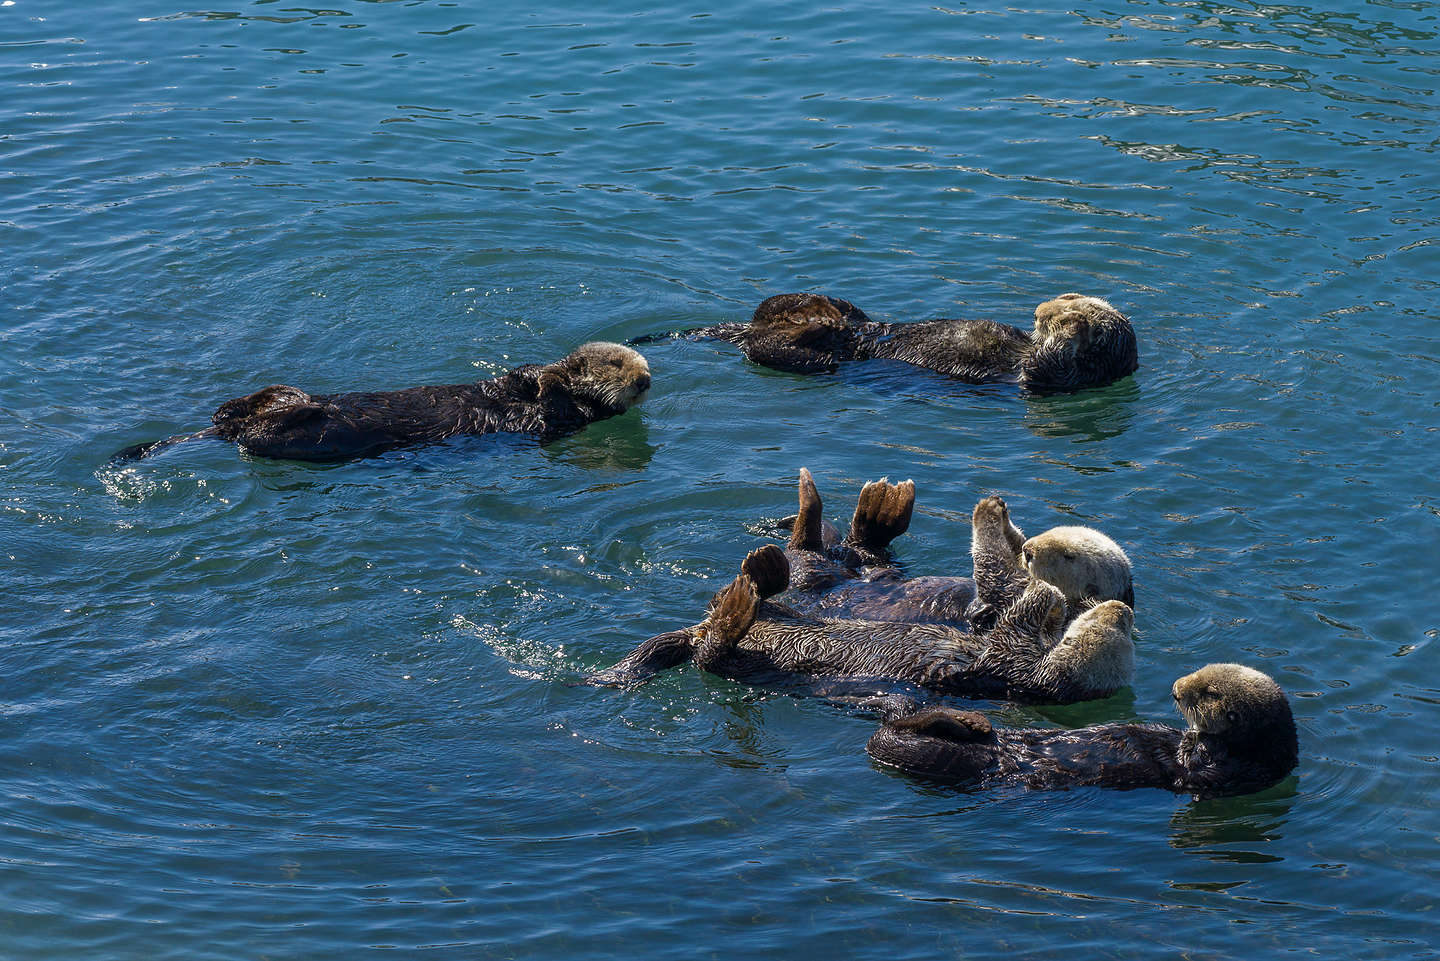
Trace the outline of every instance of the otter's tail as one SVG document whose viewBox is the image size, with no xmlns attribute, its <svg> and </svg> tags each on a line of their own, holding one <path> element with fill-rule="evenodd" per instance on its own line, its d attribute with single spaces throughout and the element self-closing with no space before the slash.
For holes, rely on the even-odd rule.
<svg viewBox="0 0 1440 961">
<path fill-rule="evenodd" d="M 113 464 L 133 462 L 151 456 L 182 442 L 219 436 L 218 428 L 212 427 L 193 433 L 168 437 L 159 441 L 130 445 L 112 454 L 109 461 Z"/>
<path fill-rule="evenodd" d="M 721 340 L 738 344 L 738 338 L 742 332 L 748 329 L 748 324 L 726 323 L 706 327 L 691 328 L 643 335 L 623 341 L 625 345 L 635 347 L 675 339 L 696 341 L 703 340 Z"/>
</svg>

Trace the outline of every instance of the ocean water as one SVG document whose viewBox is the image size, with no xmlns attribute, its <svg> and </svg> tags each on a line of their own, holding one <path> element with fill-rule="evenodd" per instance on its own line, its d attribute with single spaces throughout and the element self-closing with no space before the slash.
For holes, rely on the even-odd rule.
<svg viewBox="0 0 1440 961">
<path fill-rule="evenodd" d="M 8 959 L 762 957 L 1433 957 L 1440 952 L 1437 651 L 1440 214 L 1440 3 L 1424 0 L 1263 4 L 1240 0 L 1079 0 L 1071 5 L 509 3 L 333 0 L 323 9 L 262 0 L 197 10 L 170 0 L 0 1 L 0 896 L 0 955 Z M 691 622 L 793 501 L 798 468 L 811 468 L 838 521 L 866 479 L 914 477 L 920 504 L 899 552 L 913 573 L 968 573 L 969 510 L 981 495 L 1002 492 L 1025 530 L 1091 523 L 1124 544 L 1136 565 L 1136 683 L 1112 699 L 1064 708 L 981 705 L 1004 724 L 1071 725 L 1130 719 L 1173 721 L 1170 682 L 1207 662 L 1238 660 L 1271 673 L 1290 693 L 1301 730 L 1301 767 L 1273 790 L 1203 803 L 1158 791 L 966 792 L 925 785 L 871 764 L 862 750 L 873 720 L 680 668 L 632 691 L 575 684 L 646 636 Z M 1026 325 L 1036 303 L 1069 289 L 1108 297 L 1136 322 L 1142 368 L 1109 388 L 1041 399 L 880 364 L 810 378 L 756 368 L 723 343 L 647 345 L 655 386 L 645 405 L 543 449 L 521 439 L 472 438 L 330 467 L 247 458 L 225 443 L 192 443 L 124 469 L 106 464 L 115 448 L 203 426 L 217 403 L 274 382 L 320 391 L 456 382 L 559 356 L 581 342 L 744 318 L 763 296 L 795 289 L 843 295 L 878 318 L 985 317 Z"/>
</svg>

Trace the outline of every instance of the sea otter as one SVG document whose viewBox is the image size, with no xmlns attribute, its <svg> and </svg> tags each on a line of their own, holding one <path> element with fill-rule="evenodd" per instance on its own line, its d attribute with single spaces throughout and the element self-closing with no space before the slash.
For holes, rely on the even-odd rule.
<svg viewBox="0 0 1440 961">
<path fill-rule="evenodd" d="M 1006 611 L 989 634 L 982 636 L 946 625 L 819 619 L 761 600 L 790 582 L 785 553 L 772 544 L 748 554 L 738 579 L 714 596 L 707 619 L 693 628 L 649 639 L 618 664 L 589 678 L 594 683 L 628 684 L 683 661 L 687 644 L 695 664 L 705 670 L 748 683 L 804 686 L 820 678 L 868 678 L 910 684 L 938 693 L 967 697 L 988 697 L 1049 703 L 1066 703 L 1108 696 L 1129 683 L 1134 669 L 1133 612 L 1120 601 L 1109 601 L 1089 609 L 1065 628 L 1065 602 L 1058 589 L 1034 579 L 1017 602 Z"/>
<path fill-rule="evenodd" d="M 213 426 L 196 433 L 128 447 L 111 457 L 115 461 L 136 460 L 185 440 L 213 437 L 236 442 L 249 454 L 309 461 L 332 461 L 369 455 L 403 446 L 439 441 L 456 435 L 506 432 L 538 435 L 541 444 L 577 431 L 592 422 L 618 415 L 643 399 L 652 381 L 645 357 L 626 345 L 591 341 L 557 362 L 546 365 L 525 365 L 493 379 L 458 385 L 417 387 L 389 392 L 354 392 L 312 396 L 294 387 L 276 385 L 222 404 L 213 416 Z"/>
<path fill-rule="evenodd" d="M 1082 786 L 1129 788 L 1156 787 L 1201 798 L 1247 793 L 1265 788 L 1284 778 L 1299 763 L 1296 728 L 1286 694 L 1269 675 L 1237 663 L 1211 664 L 1176 681 L 1171 691 L 1177 707 L 1189 726 L 1183 730 L 1163 724 L 1108 724 L 1072 730 L 995 730 L 982 714 L 945 707 L 930 708 L 886 722 L 868 741 L 867 752 L 881 763 L 916 775 L 968 785 L 1013 784 L 1035 789 L 1060 789 Z"/>
<path fill-rule="evenodd" d="M 916 323 L 876 323 L 851 302 L 821 294 L 791 293 L 769 297 L 756 308 L 748 324 L 728 323 L 678 333 L 686 338 L 723 340 L 737 345 L 750 361 L 768 367 L 802 373 L 834 371 L 841 362 L 885 358 L 924 367 L 971 384 L 1015 383 L 1028 392 L 1040 394 L 1070 392 L 1113 382 L 1134 372 L 1138 366 L 1136 339 L 1131 322 L 1106 300 L 1069 292 L 1037 306 L 1032 331 L 988 320 L 939 319 Z M 660 338 L 648 337 L 635 341 L 640 344 Z"/>
<path fill-rule="evenodd" d="M 1032 576 L 1058 587 L 1065 598 L 1070 619 L 1101 600 L 1121 600 L 1134 610 L 1131 562 L 1118 544 L 1100 532 L 1085 527 L 1057 527 L 1028 540 L 1012 522 L 1005 501 L 996 495 L 982 499 L 972 513 L 972 577 L 928 576 L 908 579 L 889 560 L 889 543 L 908 529 L 915 498 L 912 480 L 894 486 L 884 479 L 864 485 L 848 534 L 841 540 L 837 529 L 817 521 L 823 507 L 812 476 L 802 468 L 799 485 L 799 506 L 786 552 L 792 571 L 786 603 L 805 614 L 915 623 L 944 623 L 986 632 L 1023 591 Z"/>
</svg>

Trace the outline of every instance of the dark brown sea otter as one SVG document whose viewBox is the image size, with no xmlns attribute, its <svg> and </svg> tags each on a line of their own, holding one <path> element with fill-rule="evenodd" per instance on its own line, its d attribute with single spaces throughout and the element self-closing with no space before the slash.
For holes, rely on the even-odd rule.
<svg viewBox="0 0 1440 961">
<path fill-rule="evenodd" d="M 535 434 L 544 443 L 574 432 L 593 422 L 620 414 L 644 398 L 651 382 L 648 364 L 638 352 L 619 344 L 595 342 L 585 344 L 561 360 L 547 365 L 526 365 L 489 380 L 457 385 L 417 387 L 389 392 L 354 392 L 312 396 L 294 387 L 276 385 L 222 404 L 213 416 L 213 426 L 196 433 L 129 447 L 112 456 L 114 461 L 138 460 L 184 440 L 215 438 L 234 441 L 247 453 L 268 457 L 315 461 L 332 461 L 364 456 L 403 446 L 439 441 L 457 435 L 501 432 Z"/>
<path fill-rule="evenodd" d="M 990 697 L 1063 704 L 1107 696 L 1129 683 L 1134 671 L 1133 612 L 1121 602 L 1110 601 L 1090 609 L 1065 628 L 1065 602 L 1057 589 L 1036 579 L 984 637 L 947 625 L 816 619 L 762 599 L 790 583 L 786 555 L 772 544 L 747 555 L 740 577 L 714 597 L 708 618 L 694 628 L 649 639 L 617 665 L 590 678 L 595 683 L 631 683 L 686 659 L 686 652 L 704 670 L 749 683 L 803 687 L 818 679 L 863 678 L 915 685 L 937 693 L 969 697 Z"/>
<path fill-rule="evenodd" d="M 1139 365 L 1136 338 L 1129 320 L 1105 300 L 1070 292 L 1038 305 L 1032 331 L 988 320 L 940 319 L 916 323 L 876 323 L 851 302 L 820 294 L 792 293 L 772 296 L 758 305 L 748 324 L 728 323 L 681 333 L 691 339 L 720 339 L 737 345 L 751 362 L 778 369 L 803 373 L 834 371 L 841 362 L 885 358 L 921 366 L 971 384 L 1014 383 L 1032 393 L 1063 393 L 1107 384 L 1133 373 Z"/>
<path fill-rule="evenodd" d="M 974 787 L 1009 783 L 1039 790 L 1086 786 L 1122 788 L 1156 787 L 1201 798 L 1254 792 L 1282 780 L 1298 763 L 1297 733 L 1289 703 L 1282 689 L 1266 674 L 1238 664 L 1211 664 L 1176 681 L 1171 694 L 1189 726 L 1183 730 L 1160 724 L 1110 724 L 1071 730 L 996 730 L 982 714 L 945 707 L 932 708 L 886 722 L 871 738 L 866 749 L 877 761 L 913 774 Z"/>
</svg>

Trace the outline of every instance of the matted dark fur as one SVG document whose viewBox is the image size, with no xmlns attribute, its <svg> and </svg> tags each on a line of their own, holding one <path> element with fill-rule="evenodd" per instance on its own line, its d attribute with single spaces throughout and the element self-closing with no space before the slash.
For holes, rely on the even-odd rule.
<svg viewBox="0 0 1440 961">
<path fill-rule="evenodd" d="M 368 455 L 403 446 L 434 442 L 458 435 L 501 432 L 534 434 L 544 443 L 577 431 L 593 422 L 622 413 L 645 397 L 651 381 L 648 365 L 640 353 L 619 344 L 592 341 L 551 365 L 526 365 L 492 379 L 467 384 L 417 387 L 394 391 L 310 395 L 295 387 L 276 385 L 222 404 L 212 418 L 213 426 L 205 431 L 125 448 L 111 459 L 124 461 L 148 456 L 181 441 L 211 437 L 237 442 L 247 453 L 268 457 L 315 461 L 332 461 Z"/>
<path fill-rule="evenodd" d="M 1126 317 L 1102 299 L 1070 292 L 1037 306 L 1033 331 L 989 320 L 939 319 L 916 323 L 877 323 L 851 302 L 821 294 L 789 293 L 769 297 L 756 307 L 749 324 L 727 323 L 679 333 L 691 339 L 717 339 L 736 344 L 750 361 L 773 368 L 802 373 L 834 371 L 841 362 L 885 358 L 924 367 L 971 384 L 1014 383 L 1034 394 L 1069 392 L 1113 382 L 1134 372 L 1139 364 L 1134 328 Z M 642 343 L 660 339 L 653 335 L 636 341 Z"/>
<path fill-rule="evenodd" d="M 736 581 L 714 596 L 707 619 L 694 627 L 648 640 L 615 666 L 590 677 L 591 683 L 632 684 L 683 660 L 682 647 L 689 642 L 697 667 L 744 682 L 802 688 L 824 679 L 867 678 L 958 696 L 994 697 L 1062 704 L 1108 695 L 1129 683 L 1133 671 L 1132 614 L 1121 602 L 1109 602 L 1083 614 L 1064 634 L 1065 603 L 1057 589 L 1035 580 L 985 637 L 946 625 L 820 619 L 762 600 L 791 582 L 785 553 L 773 544 L 750 552 Z"/>
<path fill-rule="evenodd" d="M 870 739 L 866 750 L 879 762 L 923 777 L 971 786 L 1013 784 L 1035 789 L 1060 789 L 1083 786 L 1099 786 L 1124 789 L 1155 787 L 1201 798 L 1254 792 L 1282 780 L 1298 763 L 1298 736 L 1288 700 L 1279 685 L 1261 672 L 1237 664 L 1212 664 L 1176 681 L 1172 692 L 1178 708 L 1190 724 L 1184 730 L 1161 724 L 1108 724 L 1072 730 L 997 730 L 979 713 L 946 707 L 931 708 L 887 721 Z"/>
</svg>

